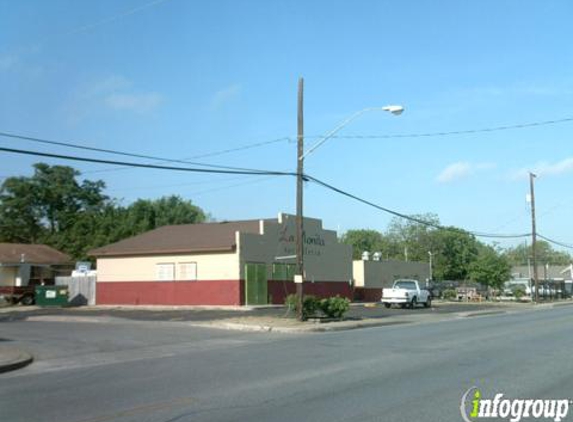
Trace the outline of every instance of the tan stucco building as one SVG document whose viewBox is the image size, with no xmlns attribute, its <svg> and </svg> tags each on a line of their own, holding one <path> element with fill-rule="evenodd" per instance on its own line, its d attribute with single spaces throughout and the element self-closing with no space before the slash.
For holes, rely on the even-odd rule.
<svg viewBox="0 0 573 422">
<path fill-rule="evenodd" d="M 97 258 L 97 304 L 221 305 L 231 305 L 283 303 L 285 296 L 296 291 L 293 279 L 295 272 L 295 216 L 280 213 L 276 219 L 268 219 L 167 226 L 91 251 L 90 254 Z M 305 293 L 320 296 L 341 295 L 352 298 L 352 247 L 338 242 L 335 231 L 323 229 L 321 220 L 305 217 L 303 239 L 305 250 Z"/>
</svg>

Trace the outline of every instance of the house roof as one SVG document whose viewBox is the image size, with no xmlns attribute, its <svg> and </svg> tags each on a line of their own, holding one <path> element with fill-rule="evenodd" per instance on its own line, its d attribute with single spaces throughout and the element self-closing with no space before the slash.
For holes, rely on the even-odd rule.
<svg viewBox="0 0 573 422">
<path fill-rule="evenodd" d="M 72 260 L 70 256 L 46 245 L 38 244 L 27 244 L 5 243 L 0 243 L 0 264 L 12 264 L 24 262 L 32 264 L 51 265 L 71 264 Z"/>
<path fill-rule="evenodd" d="M 242 221 L 164 226 L 130 238 L 89 251 L 89 254 L 96 257 L 138 255 L 172 254 L 185 253 L 232 251 L 236 246 L 235 232 L 254 233 L 259 233 L 260 220 L 247 220 Z"/>
</svg>

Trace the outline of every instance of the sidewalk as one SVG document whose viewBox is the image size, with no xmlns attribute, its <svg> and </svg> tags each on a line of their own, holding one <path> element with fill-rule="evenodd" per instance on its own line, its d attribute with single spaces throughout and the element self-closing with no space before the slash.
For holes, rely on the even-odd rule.
<svg viewBox="0 0 573 422">
<path fill-rule="evenodd" d="M 27 352 L 17 348 L 0 344 L 0 373 L 6 372 L 22 368 L 30 364 L 33 360 L 33 356 Z"/>
</svg>

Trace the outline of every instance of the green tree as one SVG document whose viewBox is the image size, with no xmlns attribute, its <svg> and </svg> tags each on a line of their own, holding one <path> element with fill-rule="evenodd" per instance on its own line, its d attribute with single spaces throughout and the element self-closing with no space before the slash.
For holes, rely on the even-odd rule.
<svg viewBox="0 0 573 422">
<path fill-rule="evenodd" d="M 207 218 L 202 209 L 177 196 L 168 196 L 153 200 L 138 200 L 126 207 L 122 207 L 111 203 L 100 209 L 85 213 L 77 218 L 71 233 L 69 246 L 77 257 L 85 258 L 88 250 L 118 241 L 165 225 L 188 224 L 204 222 Z"/>
<path fill-rule="evenodd" d="M 434 275 L 436 279 L 447 280 L 466 280 L 469 275 L 470 264 L 477 259 L 479 243 L 474 236 L 463 230 L 451 226 L 446 229 L 437 230 L 432 233 L 431 245 L 434 256 Z"/>
<path fill-rule="evenodd" d="M 390 223 L 387 230 L 387 236 L 391 244 L 394 244 L 394 259 L 405 259 L 407 253 L 409 261 L 428 261 L 428 251 L 434 250 L 433 239 L 437 230 L 434 226 L 440 226 L 439 216 L 430 213 L 411 216 L 417 220 L 428 223 L 424 224 L 410 220 L 397 217 L 393 218 Z"/>
<path fill-rule="evenodd" d="M 4 241 L 29 243 L 40 242 L 49 244 L 59 249 L 66 250 L 67 239 L 65 234 L 75 223 L 77 216 L 84 212 L 97 209 L 105 205 L 109 199 L 102 193 L 106 185 L 101 181 L 84 181 L 80 183 L 76 180 L 80 173 L 70 167 L 64 166 L 52 166 L 42 163 L 34 164 L 34 174 L 30 177 L 14 177 L 6 179 L 0 188 L 0 218 L 2 222 L 0 233 L 0 238 Z"/>
<path fill-rule="evenodd" d="M 30 177 L 11 177 L 5 180 L 0 187 L 0 242 L 35 243 L 44 243 L 68 253 L 76 259 L 85 259 L 89 249 L 105 245 L 165 225 L 204 222 L 207 217 L 203 211 L 192 203 L 177 196 L 169 196 L 154 200 L 139 200 L 124 208 L 104 195 L 105 184 L 101 181 L 78 180 L 79 172 L 68 166 L 51 166 L 42 163 L 34 164 L 34 174 Z"/>
<path fill-rule="evenodd" d="M 573 257 L 567 252 L 555 250 L 548 242 L 539 239 L 536 243 L 536 255 L 539 262 L 544 264 L 546 263 L 552 265 L 567 265 L 573 262 Z M 507 248 L 503 253 L 504 255 L 512 266 L 528 265 L 528 260 L 532 257 L 531 246 L 524 244 L 520 244 L 511 248 Z"/>
<path fill-rule="evenodd" d="M 178 196 L 174 195 L 152 200 L 148 200 L 140 199 L 133 203 L 125 209 L 124 230 L 125 234 L 131 236 L 138 234 L 166 225 L 200 223 L 206 221 L 207 217 L 201 208 L 194 205 L 191 201 L 185 200 Z"/>
<path fill-rule="evenodd" d="M 349 230 L 341 236 L 341 241 L 352 246 L 353 246 L 353 259 L 360 259 L 363 252 L 367 251 L 372 253 L 377 252 L 381 252 L 383 257 L 393 257 L 396 253 L 396 246 L 388 237 L 377 231 L 369 229 L 358 229 L 354 230 Z"/>
<path fill-rule="evenodd" d="M 504 283 L 510 279 L 511 267 L 505 255 L 494 248 L 490 246 L 481 244 L 479 248 L 479 252 L 477 257 L 469 266 L 469 273 L 471 280 L 479 283 L 485 286 L 496 288 L 501 288 Z"/>
<path fill-rule="evenodd" d="M 16 243 L 35 243 L 42 237 L 44 230 L 42 223 L 42 215 L 41 211 L 37 205 L 38 201 L 37 194 L 33 184 L 28 178 L 22 177 L 10 177 L 5 180 L 0 188 L 0 241 Z"/>
</svg>

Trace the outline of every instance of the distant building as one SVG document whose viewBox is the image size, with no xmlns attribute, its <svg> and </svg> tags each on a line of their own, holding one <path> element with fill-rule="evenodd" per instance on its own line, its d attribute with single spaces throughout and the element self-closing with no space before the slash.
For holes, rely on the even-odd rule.
<svg viewBox="0 0 573 422">
<path fill-rule="evenodd" d="M 97 260 L 97 304 L 200 305 L 239 305 L 282 304 L 286 296 L 296 290 L 293 279 L 295 272 L 295 216 L 280 213 L 277 219 L 268 219 L 165 226 L 119 242 L 89 251 Z M 303 241 L 305 252 L 305 294 L 313 294 L 321 297 L 339 295 L 352 298 L 352 246 L 339 243 L 335 231 L 323 229 L 321 220 L 305 217 Z"/>
<path fill-rule="evenodd" d="M 70 256 L 46 245 L 36 244 L 28 244 L 0 243 L 0 295 L 10 298 L 19 297 L 29 291 L 33 291 L 33 287 L 28 287 L 43 284 L 53 284 L 56 276 L 61 275 L 70 274 L 73 264 Z"/>
<path fill-rule="evenodd" d="M 543 297 L 551 297 L 555 296 L 560 297 L 570 297 L 573 293 L 573 267 L 571 264 L 566 266 L 560 265 L 545 265 L 541 262 L 537 267 L 537 278 L 539 289 L 539 295 Z M 511 271 L 511 279 L 505 285 L 505 291 L 509 292 L 519 287 L 523 289 L 527 295 L 535 295 L 534 272 L 533 265 L 529 266 L 514 266 Z"/>
<path fill-rule="evenodd" d="M 538 263 L 537 270 L 538 280 L 571 280 L 573 277 L 571 265 L 545 265 L 542 263 Z M 532 265 L 528 266 L 524 265 L 522 266 L 516 266 L 512 267 L 511 272 L 512 279 L 522 279 L 529 278 L 533 279 L 534 270 Z"/>
<path fill-rule="evenodd" d="M 417 279 L 423 287 L 427 279 L 429 279 L 429 263 L 423 262 L 401 261 L 385 261 L 355 260 L 353 263 L 354 287 L 354 296 L 356 300 L 371 301 L 379 301 L 381 298 L 382 289 L 386 287 L 391 287 L 396 279 Z"/>
</svg>

